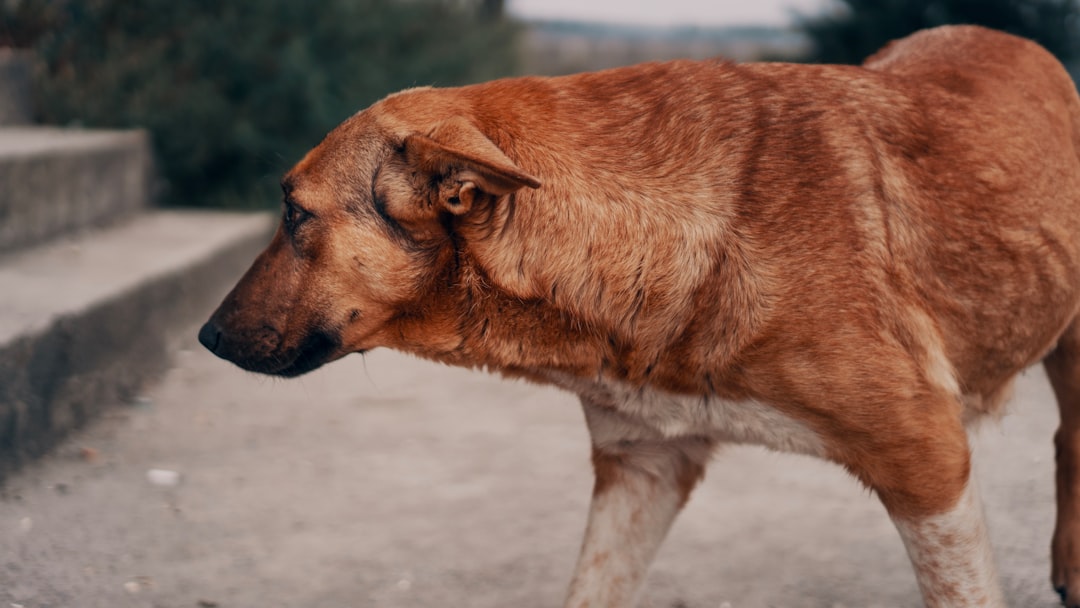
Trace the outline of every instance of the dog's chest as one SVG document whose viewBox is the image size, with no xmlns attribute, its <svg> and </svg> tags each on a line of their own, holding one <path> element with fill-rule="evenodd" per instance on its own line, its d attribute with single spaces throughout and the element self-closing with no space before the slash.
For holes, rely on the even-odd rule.
<svg viewBox="0 0 1080 608">
<path fill-rule="evenodd" d="M 613 379 L 585 379 L 558 372 L 552 372 L 548 375 L 556 384 L 579 395 L 586 407 L 594 442 L 687 437 L 706 437 L 721 441 L 762 445 L 780 451 L 801 453 L 819 456 L 825 452 L 820 437 L 804 423 L 756 400 L 730 400 L 713 396 L 676 394 L 648 386 L 638 387 Z"/>
</svg>

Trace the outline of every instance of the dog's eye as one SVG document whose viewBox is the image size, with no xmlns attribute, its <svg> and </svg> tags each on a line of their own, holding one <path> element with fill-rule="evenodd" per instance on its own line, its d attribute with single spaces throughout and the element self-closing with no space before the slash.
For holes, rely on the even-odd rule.
<svg viewBox="0 0 1080 608">
<path fill-rule="evenodd" d="M 312 215 L 311 214 L 297 206 L 292 200 L 287 199 L 284 201 L 283 222 L 292 231 Z"/>
</svg>

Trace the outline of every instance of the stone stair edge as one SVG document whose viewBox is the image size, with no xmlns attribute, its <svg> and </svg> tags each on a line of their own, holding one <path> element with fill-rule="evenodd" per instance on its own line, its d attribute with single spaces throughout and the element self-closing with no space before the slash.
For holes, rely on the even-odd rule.
<svg viewBox="0 0 1080 608">
<path fill-rule="evenodd" d="M 143 130 L 88 130 L 51 127 L 0 128 L 0 182 L 5 185 L 0 191 L 0 252 L 7 252 L 39 244 L 69 233 L 90 227 L 102 226 L 147 207 L 154 189 L 153 154 L 148 133 Z"/>
<path fill-rule="evenodd" d="M 143 128 L 90 128 L 79 126 L 27 125 L 0 125 L 0 161 L 10 157 L 14 158 L 46 154 L 75 154 L 93 150 L 103 147 L 149 143 L 151 137 L 149 131 Z"/>
<path fill-rule="evenodd" d="M 130 401 L 144 384 L 151 382 L 167 369 L 178 331 L 188 330 L 199 318 L 206 316 L 269 240 L 275 222 L 271 214 L 178 210 L 152 210 L 119 226 L 71 239 L 90 249 L 109 239 L 114 242 L 106 248 L 124 248 L 117 240 L 117 232 L 136 230 L 147 223 L 180 227 L 175 241 L 198 238 L 222 223 L 203 247 L 193 246 L 159 265 L 145 264 L 137 281 L 118 281 L 111 292 L 81 299 L 75 297 L 67 310 L 43 311 L 45 322 L 40 319 L 21 330 L 11 325 L 12 313 L 3 309 L 5 299 L 0 299 L 0 319 L 9 326 L 0 333 L 0 484 L 7 471 L 46 452 L 58 440 L 111 408 Z M 62 256 L 63 243 L 0 258 L 0 285 L 20 279 L 11 273 L 12 265 L 33 261 L 36 255 Z M 131 250 L 130 259 L 152 255 L 145 251 Z M 62 297 L 64 287 L 62 279 L 56 288 Z M 148 235 L 147 241 L 159 240 L 156 235 Z M 162 241 L 162 248 L 175 244 Z"/>
<path fill-rule="evenodd" d="M 0 293 L 8 294 L 0 302 L 0 345 L 21 333 L 32 332 L 45 327 L 56 317 L 91 306 L 115 293 L 135 288 L 148 276 L 168 271 L 250 232 L 269 232 L 270 213 L 165 208 L 145 210 L 106 227 L 84 230 L 29 248 L 0 255 Z"/>
</svg>

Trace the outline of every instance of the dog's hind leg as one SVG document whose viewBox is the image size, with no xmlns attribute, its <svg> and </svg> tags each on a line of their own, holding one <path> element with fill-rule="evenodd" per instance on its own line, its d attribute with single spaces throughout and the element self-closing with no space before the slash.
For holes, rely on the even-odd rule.
<svg viewBox="0 0 1080 608">
<path fill-rule="evenodd" d="M 713 445 L 705 439 L 666 440 L 603 407 L 583 401 L 593 444 L 592 451 L 596 479 L 584 542 L 565 606 L 569 608 L 633 606 L 652 559 L 693 488 L 702 476 Z"/>
<path fill-rule="evenodd" d="M 1080 319 L 1074 319 L 1044 362 L 1045 367 L 1056 395 L 1060 413 L 1060 425 L 1055 435 L 1057 516 L 1052 545 L 1052 583 L 1061 596 L 1063 603 L 1070 608 L 1080 608 Z"/>
</svg>

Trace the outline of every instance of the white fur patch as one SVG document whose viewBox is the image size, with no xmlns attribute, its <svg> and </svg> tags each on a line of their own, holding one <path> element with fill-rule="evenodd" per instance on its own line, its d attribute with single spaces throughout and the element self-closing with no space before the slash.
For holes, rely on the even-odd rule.
<svg viewBox="0 0 1080 608">
<path fill-rule="evenodd" d="M 590 420 L 594 444 L 600 446 L 613 441 L 641 439 L 670 439 L 682 437 L 703 437 L 725 442 L 758 444 L 780 451 L 822 456 L 825 452 L 821 438 L 806 425 L 765 404 L 752 400 L 733 401 L 711 396 L 680 395 L 646 387 L 638 388 L 619 381 L 605 379 L 589 380 L 554 372 L 551 376 L 560 386 L 580 395 L 583 400 L 610 411 L 602 422 L 594 425 Z"/>
<path fill-rule="evenodd" d="M 970 481 L 961 497 L 953 508 L 941 514 L 916 520 L 893 518 L 913 565 L 927 608 L 997 608 L 1005 606 L 998 581 L 981 505 L 974 481 Z"/>
</svg>

